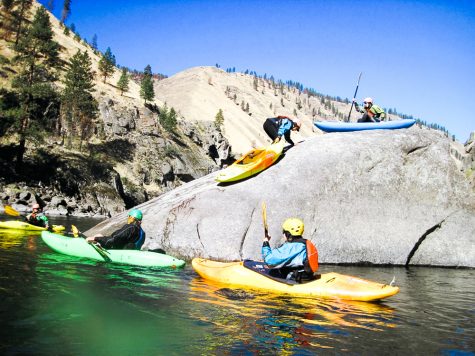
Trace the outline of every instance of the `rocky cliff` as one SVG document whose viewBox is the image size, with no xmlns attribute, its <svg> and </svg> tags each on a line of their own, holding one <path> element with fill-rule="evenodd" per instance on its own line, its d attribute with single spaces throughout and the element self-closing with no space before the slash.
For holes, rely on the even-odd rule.
<svg viewBox="0 0 475 356">
<path fill-rule="evenodd" d="M 38 151 L 30 153 L 23 172 L 29 179 L 20 181 L 8 157 L 2 157 L 2 174 L 4 179 L 0 181 L 0 198 L 3 205 L 10 205 L 22 212 L 27 211 L 32 203 L 36 201 L 44 205 L 46 214 L 105 215 L 113 215 L 123 211 L 127 208 L 142 203 L 166 191 L 216 170 L 229 159 L 230 146 L 219 130 L 215 128 L 212 122 L 191 122 L 180 118 L 177 129 L 172 132 L 168 132 L 162 129 L 158 122 L 158 113 L 141 106 L 125 106 L 118 104 L 113 98 L 106 98 L 100 104 L 100 114 L 96 123 L 98 132 L 96 136 L 88 145 L 88 149 L 83 152 L 66 149 L 63 142 L 51 140 Z M 42 167 L 38 170 L 38 162 L 41 158 Z"/>
<path fill-rule="evenodd" d="M 321 263 L 335 263 L 456 266 L 475 267 L 475 196 L 471 186 L 450 154 L 450 141 L 438 132 L 414 127 L 408 130 L 335 133 L 314 137 L 289 150 L 279 162 L 260 174 L 247 180 L 228 185 L 218 185 L 211 174 L 177 188 L 139 206 L 144 213 L 143 225 L 148 237 L 144 248 L 162 248 L 171 254 L 189 259 L 198 256 L 222 260 L 238 260 L 244 258 L 259 258 L 263 231 L 261 215 L 261 202 L 266 201 L 273 246 L 281 242 L 281 224 L 285 218 L 293 216 L 301 217 L 305 223 L 305 236 L 313 241 L 319 250 Z M 88 233 L 110 233 L 125 222 L 126 213 L 122 213 L 92 228 Z"/>
</svg>

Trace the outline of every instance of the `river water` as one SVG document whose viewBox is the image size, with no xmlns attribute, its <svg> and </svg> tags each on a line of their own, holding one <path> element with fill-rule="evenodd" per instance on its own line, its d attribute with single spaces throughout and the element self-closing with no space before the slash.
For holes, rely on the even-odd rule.
<svg viewBox="0 0 475 356">
<path fill-rule="evenodd" d="M 394 354 L 399 355 L 475 355 L 475 270 L 431 268 L 321 266 L 321 273 L 332 271 L 387 283 L 395 276 L 400 293 L 380 303 L 354 302 L 331 300 L 315 300 L 238 290 L 230 290 L 221 285 L 208 283 L 197 276 L 189 265 L 184 269 L 175 271 L 114 265 L 64 256 L 50 250 L 42 241 L 38 234 L 26 235 L 0 229 L 0 355 L 44 354 L 65 355 L 251 355 L 259 354 L 300 355 L 329 354 L 368 355 Z M 53 223 L 68 225 L 72 223 L 84 230 L 96 224 L 98 220 L 74 218 L 53 219 Z"/>
</svg>

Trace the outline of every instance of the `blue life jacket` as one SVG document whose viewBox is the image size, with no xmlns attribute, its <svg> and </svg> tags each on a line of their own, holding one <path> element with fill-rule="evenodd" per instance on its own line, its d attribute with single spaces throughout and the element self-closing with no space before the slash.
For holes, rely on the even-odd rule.
<svg viewBox="0 0 475 356">
<path fill-rule="evenodd" d="M 145 233 L 141 227 L 140 226 L 140 231 L 138 240 L 134 243 L 135 249 L 139 251 L 144 243 L 145 239 Z"/>
</svg>

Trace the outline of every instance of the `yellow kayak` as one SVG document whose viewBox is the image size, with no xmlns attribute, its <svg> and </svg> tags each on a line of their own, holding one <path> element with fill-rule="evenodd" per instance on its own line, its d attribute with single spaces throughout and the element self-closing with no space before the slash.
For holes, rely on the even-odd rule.
<svg viewBox="0 0 475 356">
<path fill-rule="evenodd" d="M 221 182 L 228 182 L 237 181 L 254 175 L 264 170 L 270 166 L 279 158 L 283 151 L 285 142 L 282 138 L 278 143 L 272 144 L 266 147 L 256 148 L 247 153 L 228 167 L 220 171 L 216 177 L 216 181 Z"/>
<path fill-rule="evenodd" d="M 37 226 L 21 221 L 16 220 L 18 221 L 0 221 L 0 228 L 5 229 L 19 230 L 33 232 L 31 231 L 36 231 L 40 232 L 46 230 L 46 228 Z M 61 232 L 65 230 L 65 227 L 61 225 L 52 225 L 52 230 L 56 232 Z"/>
<path fill-rule="evenodd" d="M 351 276 L 339 274 L 334 272 L 322 274 L 318 279 L 303 283 L 296 283 L 292 281 L 279 280 L 270 276 L 265 272 L 270 270 L 261 262 L 252 261 L 238 262 L 220 262 L 199 258 L 192 259 L 192 265 L 194 269 L 202 278 L 236 287 L 255 289 L 265 291 L 288 294 L 295 296 L 308 297 L 337 298 L 337 299 L 361 301 L 375 301 L 389 297 L 399 292 L 399 288 L 394 286 L 374 282 Z"/>
</svg>

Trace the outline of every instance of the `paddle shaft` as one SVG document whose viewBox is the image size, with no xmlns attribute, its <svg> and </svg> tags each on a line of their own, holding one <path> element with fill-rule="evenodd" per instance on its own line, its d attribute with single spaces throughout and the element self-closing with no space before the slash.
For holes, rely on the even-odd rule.
<svg viewBox="0 0 475 356">
<path fill-rule="evenodd" d="M 357 92 L 359 87 L 360 80 L 362 75 L 362 72 L 360 72 L 358 79 L 357 85 L 355 91 L 353 98 L 354 99 L 356 99 Z M 349 122 L 350 120 L 350 118 L 353 106 L 353 99 L 352 101 L 349 114 L 347 119 L 346 122 Z"/>
<path fill-rule="evenodd" d="M 102 247 L 99 243 L 93 242 L 89 242 L 92 247 L 103 257 L 106 262 L 111 262 L 111 258 L 108 255 L 108 254 L 107 250 Z M 80 232 L 75 225 L 71 225 L 73 235 L 77 235 L 85 239 L 88 237 L 81 232 Z"/>
</svg>

